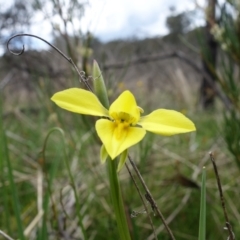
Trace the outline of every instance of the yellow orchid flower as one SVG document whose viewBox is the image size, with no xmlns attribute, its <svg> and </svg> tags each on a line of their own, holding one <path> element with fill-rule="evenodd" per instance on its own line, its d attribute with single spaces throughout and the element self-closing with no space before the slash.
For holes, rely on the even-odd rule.
<svg viewBox="0 0 240 240">
<path fill-rule="evenodd" d="M 96 121 L 96 130 L 107 152 L 112 159 L 114 159 L 120 154 L 143 139 L 147 131 L 162 135 L 168 136 L 181 133 L 191 132 L 196 130 L 195 126 L 192 121 L 179 112 L 171 110 L 159 109 L 154 111 L 148 115 L 141 117 L 142 109 L 138 107 L 134 96 L 129 90 L 125 91 L 113 102 L 108 110 L 103 106 L 95 95 L 91 92 L 86 90 L 76 88 L 72 88 L 54 94 L 51 100 L 55 102 L 60 107 L 69 111 L 83 114 L 104 117 Z"/>
</svg>

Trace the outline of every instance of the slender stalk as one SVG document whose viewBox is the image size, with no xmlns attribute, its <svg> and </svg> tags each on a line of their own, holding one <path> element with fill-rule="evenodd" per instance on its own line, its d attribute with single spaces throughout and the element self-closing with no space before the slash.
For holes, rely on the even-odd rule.
<svg viewBox="0 0 240 240">
<path fill-rule="evenodd" d="M 170 237 L 170 239 L 175 240 L 175 238 L 171 230 L 167 224 L 167 223 L 157 205 L 148 188 L 137 167 L 129 155 L 128 154 L 128 158 L 137 175 L 143 186 L 146 192 L 145 196 L 146 198 L 149 202 L 150 203 L 153 210 L 154 211 L 155 209 L 157 213 L 161 219 Z"/>
<path fill-rule="evenodd" d="M 153 224 L 152 220 L 147 207 L 145 203 L 144 199 L 138 186 L 128 166 L 126 162 L 125 165 L 129 173 L 130 177 L 131 177 L 134 184 L 140 197 L 142 202 L 144 206 L 144 210 L 146 211 L 150 224 L 152 228 L 155 240 L 158 240 Z"/>
<path fill-rule="evenodd" d="M 226 230 L 227 229 L 229 233 L 229 238 L 227 239 L 231 240 L 235 240 L 235 237 L 230 224 L 228 216 L 225 205 L 221 183 L 217 168 L 214 157 L 213 156 L 212 152 L 209 153 L 211 161 L 213 165 L 214 171 L 216 176 L 218 188 L 221 201 L 222 207 L 223 210 L 226 223 L 225 222 L 226 226 Z"/>
<path fill-rule="evenodd" d="M 7 234 L 0 230 L 0 235 L 4 237 L 9 240 L 14 240 L 14 239 L 7 235 Z"/>
<path fill-rule="evenodd" d="M 129 240 L 131 239 L 128 226 L 123 203 L 121 191 L 117 174 L 116 167 L 116 160 L 107 159 L 107 167 L 110 185 L 110 189 L 114 211 L 116 217 L 117 225 L 120 237 L 121 240 Z"/>
<path fill-rule="evenodd" d="M 201 193 L 201 197 L 200 210 L 199 227 L 199 235 L 198 239 L 201 240 L 205 240 L 206 238 L 206 183 L 206 170 L 204 166 L 203 168 L 202 176 Z"/>
<path fill-rule="evenodd" d="M 7 45 L 7 49 L 8 49 L 10 53 L 16 56 L 20 56 L 21 55 L 25 52 L 25 48 L 23 44 L 22 49 L 19 53 L 14 52 L 10 50 L 9 45 L 12 39 L 17 38 L 15 37 L 19 37 L 26 36 L 36 38 L 44 42 L 54 49 L 56 51 L 65 59 L 72 65 L 74 69 L 77 73 L 79 77 L 80 82 L 83 82 L 90 92 L 92 89 L 88 82 L 88 80 L 85 75 L 85 72 L 79 70 L 74 62 L 71 58 L 67 56 L 59 49 L 55 46 L 50 43 L 46 40 L 38 36 L 31 34 L 21 33 L 23 34 L 19 34 L 15 35 L 8 39 Z"/>
</svg>

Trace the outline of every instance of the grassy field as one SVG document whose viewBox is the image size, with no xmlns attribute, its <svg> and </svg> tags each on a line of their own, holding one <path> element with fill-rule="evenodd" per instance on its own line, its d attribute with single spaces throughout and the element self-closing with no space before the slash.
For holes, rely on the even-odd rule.
<svg viewBox="0 0 240 240">
<path fill-rule="evenodd" d="M 96 119 L 64 111 L 50 101 L 51 96 L 57 91 L 50 80 L 46 78 L 33 85 L 34 91 L 34 97 L 25 96 L 24 100 L 14 96 L 9 102 L 2 98 L 2 110 L 0 126 L 1 131 L 0 192 L 0 230 L 6 233 L 14 239 L 24 239 L 23 232 L 27 239 L 82 239 L 82 230 L 78 223 L 79 214 L 88 239 L 119 239 L 109 191 L 109 185 L 106 173 L 106 165 L 100 164 L 99 153 L 101 144 L 95 132 L 94 123 Z M 210 150 L 214 153 L 221 178 L 227 210 L 236 236 L 240 235 L 240 213 L 239 170 L 228 150 L 222 136 L 222 106 L 218 103 L 216 109 L 209 111 L 204 111 L 198 108 L 196 94 L 191 93 L 188 106 L 184 97 L 179 97 L 179 87 L 174 92 L 171 87 L 164 89 L 155 89 L 150 94 L 144 84 L 118 85 L 108 91 L 113 101 L 123 89 L 130 88 L 136 97 L 139 104 L 148 113 L 157 108 L 168 108 L 182 111 L 196 124 L 197 132 L 169 137 L 158 136 L 148 133 L 142 142 L 130 149 L 129 154 L 133 158 L 176 238 L 180 240 L 186 239 L 193 240 L 198 239 L 200 196 L 200 188 L 202 167 L 206 165 L 207 175 L 207 239 L 227 239 L 227 232 L 223 230 L 225 223 L 215 177 L 209 156 Z M 149 221 L 143 210 L 142 202 L 125 167 L 119 174 L 127 217 L 132 239 L 154 239 Z M 162 240 L 170 239 L 160 220 L 151 210 L 149 203 L 148 206 L 158 238 Z M 72 179 L 76 188 L 78 197 L 76 205 Z M 133 211 L 140 213 L 135 217 L 130 217 Z M 80 212 L 75 211 L 79 204 Z M 75 81 L 67 86 L 76 85 Z"/>
</svg>

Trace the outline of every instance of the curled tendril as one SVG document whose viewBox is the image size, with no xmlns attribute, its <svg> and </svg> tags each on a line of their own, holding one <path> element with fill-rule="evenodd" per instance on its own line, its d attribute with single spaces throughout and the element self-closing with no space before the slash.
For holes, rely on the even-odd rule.
<svg viewBox="0 0 240 240">
<path fill-rule="evenodd" d="M 23 44 L 22 49 L 19 53 L 14 52 L 11 50 L 10 50 L 9 46 L 10 42 L 13 38 L 17 37 L 20 35 L 16 35 L 12 37 L 8 40 L 7 44 L 7 48 L 10 53 L 16 56 L 20 56 L 21 55 L 25 52 L 25 48 Z"/>
<path fill-rule="evenodd" d="M 55 46 L 50 43 L 44 39 L 38 36 L 32 34 L 28 34 L 24 33 L 22 34 L 18 34 L 11 37 L 7 42 L 7 48 L 10 53 L 16 56 L 20 56 L 21 55 L 25 52 L 25 48 L 23 44 L 22 49 L 20 52 L 15 52 L 11 50 L 10 49 L 9 47 L 11 40 L 17 37 L 27 36 L 30 37 L 36 38 L 44 42 L 56 51 L 65 59 L 71 64 L 77 73 L 79 77 L 80 82 L 83 82 L 90 92 L 92 89 L 88 82 L 88 80 L 86 77 L 84 72 L 79 70 L 75 64 L 70 57 L 66 56 L 62 51 Z"/>
</svg>

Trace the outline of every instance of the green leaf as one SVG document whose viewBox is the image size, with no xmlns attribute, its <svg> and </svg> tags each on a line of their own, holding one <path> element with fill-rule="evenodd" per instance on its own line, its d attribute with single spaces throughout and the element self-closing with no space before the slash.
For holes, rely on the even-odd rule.
<svg viewBox="0 0 240 240">
<path fill-rule="evenodd" d="M 94 59 L 93 66 L 93 82 L 95 93 L 98 98 L 105 108 L 109 109 L 109 103 L 108 96 L 104 80 L 102 74 L 102 73 L 97 62 Z"/>
<path fill-rule="evenodd" d="M 118 172 L 121 170 L 125 163 L 126 159 L 128 155 L 128 149 L 127 149 L 121 154 L 117 169 L 117 173 Z"/>
<path fill-rule="evenodd" d="M 108 156 L 108 154 L 104 145 L 103 144 L 100 150 L 100 159 L 102 164 L 105 163 L 106 160 Z"/>
</svg>

